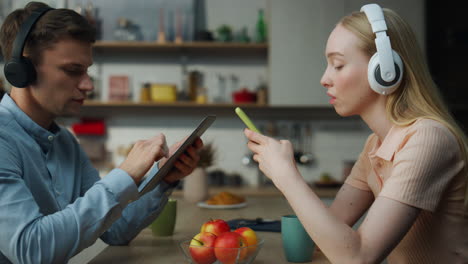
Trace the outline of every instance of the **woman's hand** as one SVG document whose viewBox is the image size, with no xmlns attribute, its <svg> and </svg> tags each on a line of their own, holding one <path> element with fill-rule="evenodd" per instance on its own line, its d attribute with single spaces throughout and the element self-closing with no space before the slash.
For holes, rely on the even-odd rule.
<svg viewBox="0 0 468 264">
<path fill-rule="evenodd" d="M 167 183 L 172 183 L 185 177 L 191 173 L 197 166 L 200 158 L 198 151 L 203 147 L 203 143 L 201 139 L 197 138 L 193 144 L 193 145 L 189 146 L 185 152 L 181 155 L 179 157 L 174 164 L 174 167 L 168 174 L 164 179 Z M 185 140 L 186 138 L 172 145 L 170 148 L 168 157 L 172 156 L 177 150 L 180 146 Z M 168 158 L 163 158 L 159 163 L 160 168 L 167 162 Z"/>
<path fill-rule="evenodd" d="M 133 179 L 138 186 L 141 180 L 147 172 L 154 164 L 155 161 L 157 161 L 163 157 L 168 157 L 169 150 L 167 146 L 165 137 L 162 133 L 156 136 L 147 140 L 140 140 L 135 143 L 124 162 L 118 167 L 127 172 Z"/>
<path fill-rule="evenodd" d="M 247 146 L 254 154 L 253 159 L 259 163 L 259 168 L 266 176 L 272 180 L 277 187 L 285 180 L 290 180 L 291 178 L 299 175 L 294 159 L 292 143 L 287 140 L 277 140 L 260 134 L 245 128 L 244 133 L 249 140 Z"/>
</svg>

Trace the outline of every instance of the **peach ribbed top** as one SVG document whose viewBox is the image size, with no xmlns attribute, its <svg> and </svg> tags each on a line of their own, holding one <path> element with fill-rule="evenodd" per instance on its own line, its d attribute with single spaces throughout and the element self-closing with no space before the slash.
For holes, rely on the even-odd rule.
<svg viewBox="0 0 468 264">
<path fill-rule="evenodd" d="M 428 119 L 420 119 L 406 127 L 393 126 L 382 143 L 375 134 L 370 135 L 360 156 L 346 181 L 350 185 L 360 189 L 373 192 L 374 197 L 383 196 L 422 209 L 416 221 L 404 238 L 386 259 L 390 263 L 468 263 L 468 214 L 463 207 L 465 192 L 466 180 L 464 168 L 465 164 L 461 156 L 461 151 L 455 136 L 443 125 L 436 121 Z"/>
</svg>

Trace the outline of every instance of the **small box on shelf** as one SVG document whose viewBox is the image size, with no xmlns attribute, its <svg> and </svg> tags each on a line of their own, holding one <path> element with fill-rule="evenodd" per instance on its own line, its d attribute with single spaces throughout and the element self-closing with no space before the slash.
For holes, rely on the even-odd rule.
<svg viewBox="0 0 468 264">
<path fill-rule="evenodd" d="M 130 98 L 129 80 L 128 76 L 124 75 L 113 75 L 109 76 L 109 101 L 128 101 Z"/>
</svg>

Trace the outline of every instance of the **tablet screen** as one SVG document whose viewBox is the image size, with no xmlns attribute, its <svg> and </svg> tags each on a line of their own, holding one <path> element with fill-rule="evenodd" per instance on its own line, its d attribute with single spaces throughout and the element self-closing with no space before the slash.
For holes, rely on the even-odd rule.
<svg viewBox="0 0 468 264">
<path fill-rule="evenodd" d="M 140 196 L 141 196 L 150 191 L 154 189 L 159 183 L 169 172 L 173 167 L 175 162 L 179 157 L 181 155 L 185 152 L 187 148 L 193 144 L 197 138 L 201 136 L 211 125 L 215 120 L 217 116 L 206 116 L 201 122 L 198 126 L 191 134 L 181 145 L 177 150 L 158 171 L 152 178 L 151 180 L 147 182 L 145 186 L 140 190 Z"/>
</svg>

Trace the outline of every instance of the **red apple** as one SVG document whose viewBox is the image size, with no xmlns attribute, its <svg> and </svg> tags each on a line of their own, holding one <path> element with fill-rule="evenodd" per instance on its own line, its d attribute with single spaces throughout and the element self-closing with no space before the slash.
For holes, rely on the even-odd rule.
<svg viewBox="0 0 468 264">
<path fill-rule="evenodd" d="M 226 232 L 219 235 L 215 241 L 215 250 L 214 248 L 216 258 L 224 264 L 231 264 L 235 263 L 239 253 L 239 260 L 243 260 L 247 255 L 247 248 L 241 249 L 238 248 L 246 247 L 246 242 L 244 238 L 239 234 L 235 232 Z"/>
<path fill-rule="evenodd" d="M 216 259 L 214 251 L 214 244 L 217 236 L 211 233 L 203 232 L 198 234 L 191 240 L 189 248 L 192 259 L 198 264 L 210 264 L 215 263 Z"/>
<path fill-rule="evenodd" d="M 221 219 L 213 219 L 215 220 L 211 220 L 204 223 L 201 228 L 201 232 L 209 232 L 214 234 L 217 236 L 218 236 L 225 232 L 229 232 L 230 230 L 228 223 Z"/>
<path fill-rule="evenodd" d="M 254 251 L 255 253 L 257 243 L 258 243 L 257 237 L 255 231 L 248 227 L 241 227 L 233 231 L 241 235 L 246 241 L 248 248 L 248 255 L 251 255 Z"/>
</svg>

